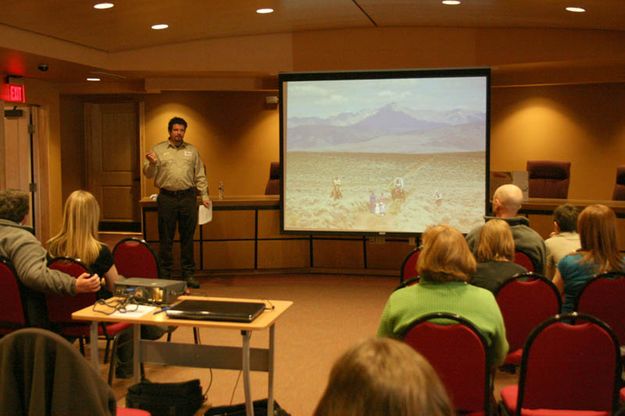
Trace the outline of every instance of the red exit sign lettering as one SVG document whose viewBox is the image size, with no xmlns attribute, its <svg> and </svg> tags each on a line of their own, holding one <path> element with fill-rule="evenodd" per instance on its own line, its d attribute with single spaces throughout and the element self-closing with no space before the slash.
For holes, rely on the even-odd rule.
<svg viewBox="0 0 625 416">
<path fill-rule="evenodd" d="M 3 84 L 0 99 L 8 102 L 12 102 L 25 103 L 26 101 L 25 90 L 25 86 L 20 84 Z"/>
</svg>

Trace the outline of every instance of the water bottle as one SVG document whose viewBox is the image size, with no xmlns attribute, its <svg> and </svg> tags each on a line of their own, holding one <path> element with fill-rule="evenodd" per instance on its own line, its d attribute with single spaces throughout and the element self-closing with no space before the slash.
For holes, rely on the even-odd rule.
<svg viewBox="0 0 625 416">
<path fill-rule="evenodd" d="M 224 197 L 224 185 L 223 181 L 219 181 L 218 190 L 218 196 L 221 201 Z"/>
</svg>

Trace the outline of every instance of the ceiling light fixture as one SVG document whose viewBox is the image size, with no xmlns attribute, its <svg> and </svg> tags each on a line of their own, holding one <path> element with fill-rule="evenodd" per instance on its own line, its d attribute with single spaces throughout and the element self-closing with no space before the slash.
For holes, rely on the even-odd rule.
<svg viewBox="0 0 625 416">
<path fill-rule="evenodd" d="M 457 5 L 461 4 L 461 1 L 457 0 L 442 0 L 442 4 L 447 5 Z"/>
<path fill-rule="evenodd" d="M 579 13 L 587 12 L 585 11 L 587 10 L 581 7 L 566 7 L 566 10 L 570 12 Z"/>
<path fill-rule="evenodd" d="M 160 30 L 167 29 L 169 27 L 168 24 L 155 24 L 150 27 L 154 30 Z"/>
<path fill-rule="evenodd" d="M 94 5 L 93 8 L 101 10 L 113 8 L 115 4 L 111 3 L 98 3 Z"/>
<path fill-rule="evenodd" d="M 90 77 L 86 78 L 86 80 L 92 82 L 96 82 L 101 81 L 101 79 L 96 77 Z"/>
<path fill-rule="evenodd" d="M 256 13 L 261 14 L 269 14 L 274 12 L 274 9 L 270 8 L 260 8 L 256 10 Z"/>
</svg>

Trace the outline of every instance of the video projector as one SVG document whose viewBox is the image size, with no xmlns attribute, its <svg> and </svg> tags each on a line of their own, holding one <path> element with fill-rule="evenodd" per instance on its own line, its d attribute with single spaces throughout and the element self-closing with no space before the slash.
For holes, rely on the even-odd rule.
<svg viewBox="0 0 625 416">
<path fill-rule="evenodd" d="M 147 278 L 126 278 L 126 279 L 116 282 L 114 296 L 133 296 L 136 303 L 145 304 L 171 304 L 181 295 L 185 293 L 186 289 L 186 282 L 174 280 Z"/>
</svg>

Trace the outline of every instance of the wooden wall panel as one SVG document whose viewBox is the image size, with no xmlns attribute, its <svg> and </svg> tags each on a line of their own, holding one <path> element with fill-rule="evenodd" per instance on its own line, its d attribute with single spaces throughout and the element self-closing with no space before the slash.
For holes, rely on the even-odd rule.
<svg viewBox="0 0 625 416">
<path fill-rule="evenodd" d="M 344 269 L 364 268 L 363 240 L 313 240 L 313 266 L 321 268 L 346 268 Z"/>
<path fill-rule="evenodd" d="M 255 238 L 255 215 L 253 210 L 214 210 L 212 221 L 202 226 L 202 235 L 204 240 L 223 239 L 251 239 Z"/>
<path fill-rule="evenodd" d="M 287 239 L 292 238 L 302 238 L 302 235 L 284 234 L 280 232 L 280 210 L 258 210 L 258 238 L 283 238 Z"/>
<path fill-rule="evenodd" d="M 406 255 L 416 247 L 410 244 L 406 241 L 394 241 L 390 240 L 380 244 L 367 241 L 366 247 L 367 259 L 367 268 L 373 269 L 394 270 L 399 271 Z"/>
<path fill-rule="evenodd" d="M 258 242 L 258 269 L 277 268 L 306 268 L 310 266 L 310 240 L 262 240 Z"/>
<path fill-rule="evenodd" d="M 222 241 L 216 242 L 202 241 L 203 259 L 203 270 L 242 269 L 254 269 L 254 241 Z"/>
</svg>

